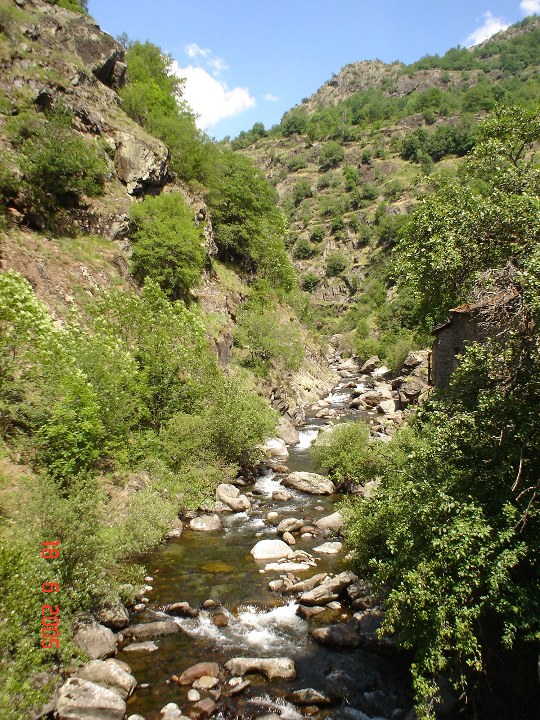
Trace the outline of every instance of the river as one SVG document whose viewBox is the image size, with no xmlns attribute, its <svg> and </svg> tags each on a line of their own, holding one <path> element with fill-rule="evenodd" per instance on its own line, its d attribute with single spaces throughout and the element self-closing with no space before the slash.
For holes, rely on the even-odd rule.
<svg viewBox="0 0 540 720">
<path fill-rule="evenodd" d="M 196 618 L 176 618 L 182 629 L 179 633 L 156 639 L 159 651 L 148 654 L 119 653 L 118 658 L 129 663 L 139 686 L 128 702 L 128 715 L 138 713 L 148 720 L 157 720 L 164 705 L 173 701 L 188 714 L 187 688 L 170 681 L 196 662 L 213 661 L 222 666 L 231 657 L 288 657 L 295 661 L 297 676 L 294 681 L 269 681 L 261 675 L 248 675 L 251 685 L 241 694 L 228 698 L 225 691 L 219 699 L 216 718 L 254 718 L 270 713 L 292 720 L 303 717 L 302 709 L 284 699 L 291 690 L 313 688 L 338 699 L 334 705 L 321 709 L 313 716 L 349 720 L 364 720 L 375 717 L 404 718 L 411 706 L 408 670 L 404 659 L 394 654 L 362 649 L 333 649 L 317 643 L 309 635 L 310 628 L 350 619 L 352 611 L 345 606 L 325 611 L 308 621 L 295 614 L 299 604 L 286 595 L 269 591 L 268 582 L 279 577 L 279 572 L 263 572 L 266 561 L 255 561 L 249 551 L 260 539 L 278 539 L 276 527 L 265 518 L 270 511 L 278 512 L 280 519 L 291 517 L 300 518 L 308 525 L 333 512 L 340 496 L 318 496 L 290 490 L 291 498 L 285 501 L 272 500 L 272 493 L 285 488 L 272 470 L 266 469 L 246 491 L 252 491 L 253 508 L 247 513 L 221 513 L 223 529 L 213 532 L 196 532 L 186 529 L 180 538 L 171 540 L 142 560 L 153 579 L 149 608 L 156 609 L 173 602 L 186 601 L 199 611 Z M 288 467 L 293 471 L 314 471 L 311 444 L 329 421 L 315 416 L 314 411 L 306 415 L 306 423 L 300 430 L 300 443 L 289 447 Z M 315 557 L 317 566 L 296 574 L 300 580 L 322 572 L 336 573 L 351 569 L 343 552 L 336 555 L 320 554 L 312 550 L 327 541 L 340 539 L 330 535 L 298 539 L 293 549 L 306 551 Z M 336 422 L 350 418 L 348 385 L 351 377 L 339 383 L 327 400 L 337 413 Z M 220 604 L 217 608 L 203 609 L 202 604 L 210 599 Z M 138 621 L 155 619 L 153 612 L 141 613 Z M 215 623 L 215 613 L 220 613 L 220 628 Z"/>
</svg>

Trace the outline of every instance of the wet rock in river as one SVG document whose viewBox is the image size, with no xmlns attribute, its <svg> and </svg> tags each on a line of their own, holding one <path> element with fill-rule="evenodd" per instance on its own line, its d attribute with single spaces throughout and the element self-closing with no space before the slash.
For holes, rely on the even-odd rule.
<svg viewBox="0 0 540 720">
<path fill-rule="evenodd" d="M 107 606 L 100 609 L 97 615 L 99 622 L 106 627 L 115 630 L 119 630 L 125 628 L 129 623 L 129 614 L 125 606 L 119 600 Z"/>
<path fill-rule="evenodd" d="M 113 659 L 103 660 L 93 660 L 85 666 L 77 673 L 77 677 L 96 683 L 108 689 L 116 692 L 125 700 L 132 694 L 137 684 L 135 678 L 124 668 L 120 662 Z"/>
<path fill-rule="evenodd" d="M 380 358 L 376 355 L 369 358 L 362 366 L 360 370 L 361 374 L 369 374 L 373 372 L 380 364 Z"/>
<path fill-rule="evenodd" d="M 209 515 L 202 515 L 191 520 L 189 524 L 191 530 L 202 532 L 212 532 L 221 529 L 222 525 L 220 518 L 217 514 L 211 514 Z"/>
<path fill-rule="evenodd" d="M 296 614 L 303 619 L 308 620 L 324 611 L 326 607 L 318 606 L 310 607 L 302 605 L 299 605 L 296 611 Z"/>
<path fill-rule="evenodd" d="M 332 514 L 321 518 L 315 522 L 316 526 L 321 529 L 328 529 L 337 532 L 340 530 L 343 525 L 343 516 L 341 512 L 337 511 L 338 512 L 332 513 Z"/>
<path fill-rule="evenodd" d="M 169 703 L 160 710 L 161 720 L 188 720 L 190 719 L 185 717 L 176 703 Z"/>
<path fill-rule="evenodd" d="M 142 716 L 137 714 L 135 715 L 130 715 L 127 720 L 144 720 L 146 719 Z"/>
<path fill-rule="evenodd" d="M 156 651 L 159 649 L 157 644 L 151 641 L 147 642 L 132 643 L 124 647 L 123 650 L 124 652 L 133 653 L 151 653 Z"/>
<path fill-rule="evenodd" d="M 179 676 L 179 683 L 182 685 L 191 685 L 198 679 L 204 676 L 216 677 L 217 678 L 219 674 L 219 667 L 217 663 L 213 662 L 201 662 L 189 667 Z"/>
<path fill-rule="evenodd" d="M 300 529 L 304 525 L 304 521 L 294 518 L 286 518 L 279 523 L 277 527 L 277 531 L 282 534 L 286 532 L 292 533 Z"/>
<path fill-rule="evenodd" d="M 177 538 L 181 537 L 183 530 L 183 523 L 179 518 L 175 518 L 172 523 L 171 527 L 166 536 L 169 539 Z"/>
<path fill-rule="evenodd" d="M 317 552 L 321 554 L 337 554 L 341 551 L 342 547 L 342 542 L 328 542 L 314 548 L 314 552 Z"/>
<path fill-rule="evenodd" d="M 361 641 L 359 635 L 350 625 L 344 624 L 337 624 L 313 630 L 310 634 L 313 639 L 326 646 L 342 648 L 354 648 L 359 646 Z"/>
<path fill-rule="evenodd" d="M 268 513 L 267 512 L 266 519 L 272 524 L 277 524 L 279 520 L 279 515 L 276 511 L 272 511 Z"/>
<path fill-rule="evenodd" d="M 359 630 L 361 634 L 374 635 L 381 626 L 384 615 L 382 611 L 378 610 L 370 610 L 362 613 L 355 613 L 354 617 L 359 621 Z"/>
<path fill-rule="evenodd" d="M 305 472 L 294 472 L 283 479 L 283 483 L 296 489 L 311 494 L 319 494 L 324 495 L 333 494 L 335 491 L 334 483 L 326 477 L 315 473 Z"/>
<path fill-rule="evenodd" d="M 328 578 L 319 585 L 307 592 L 302 593 L 299 599 L 302 604 L 315 606 L 316 605 L 325 605 L 339 598 L 342 593 L 347 587 L 358 579 L 357 576 L 350 572 L 344 572 L 334 577 Z"/>
<path fill-rule="evenodd" d="M 91 681 L 79 678 L 69 678 L 60 689 L 56 705 L 55 717 L 59 720 L 77 720 L 85 718 L 94 718 L 101 720 L 123 720 L 126 710 L 126 703 L 117 692 L 103 687 Z"/>
<path fill-rule="evenodd" d="M 292 498 L 292 494 L 289 492 L 285 490 L 281 491 L 276 491 L 272 493 L 272 500 L 278 502 L 282 502 L 290 500 Z"/>
<path fill-rule="evenodd" d="M 79 625 L 73 639 L 74 644 L 78 647 L 91 659 L 102 659 L 114 655 L 116 651 L 117 643 L 116 637 L 110 629 L 98 623 L 94 620 L 90 618 L 85 618 Z"/>
<path fill-rule="evenodd" d="M 286 558 L 290 557 L 294 553 L 287 544 L 281 540 L 261 540 L 252 548 L 251 553 L 255 560 L 260 560 Z"/>
<path fill-rule="evenodd" d="M 289 419 L 283 416 L 278 421 L 277 429 L 276 433 L 279 439 L 290 445 L 296 445 L 299 441 L 299 434 L 295 427 Z"/>
<path fill-rule="evenodd" d="M 328 578 L 328 573 L 319 573 L 309 578 L 296 583 L 289 586 L 285 591 L 287 594 L 291 593 L 300 592 L 304 592 L 312 589 L 319 585 Z"/>
<path fill-rule="evenodd" d="M 232 484 L 222 483 L 216 488 L 216 500 L 222 503 L 234 512 L 242 512 L 251 509 L 251 502 L 244 494 L 240 494 L 240 490 Z"/>
<path fill-rule="evenodd" d="M 229 619 L 227 615 L 223 612 L 219 612 L 212 616 L 212 621 L 215 626 L 219 628 L 226 627 L 229 623 Z"/>
<path fill-rule="evenodd" d="M 282 537 L 284 542 L 285 542 L 290 546 L 295 545 L 296 541 L 294 537 L 291 532 L 284 532 Z"/>
<path fill-rule="evenodd" d="M 195 689 L 190 689 L 187 694 L 187 698 L 189 702 L 198 702 L 201 698 L 201 696 L 199 692 Z"/>
<path fill-rule="evenodd" d="M 234 678 L 229 682 L 229 686 L 233 680 L 238 680 L 240 681 L 231 686 L 228 693 L 231 697 L 239 694 L 246 690 L 251 684 L 251 681 L 247 680 L 243 680 L 242 678 Z"/>
<path fill-rule="evenodd" d="M 210 717 L 215 713 L 216 707 L 216 703 L 210 698 L 206 698 L 194 704 L 189 710 L 189 715 L 192 720 L 202 720 Z"/>
<path fill-rule="evenodd" d="M 184 601 L 172 603 L 163 607 L 163 610 L 169 614 L 179 617 L 186 617 L 193 618 L 198 615 L 198 611 L 190 606 L 188 602 Z"/>
<path fill-rule="evenodd" d="M 264 568 L 264 572 L 282 572 L 286 571 L 291 572 L 302 572 L 307 570 L 314 565 L 312 564 L 314 563 L 304 562 L 297 563 L 293 562 L 289 562 L 281 562 L 271 563 L 267 564 Z"/>
<path fill-rule="evenodd" d="M 216 687 L 219 683 L 218 678 L 213 676 L 208 675 L 204 675 L 194 681 L 192 685 L 194 689 L 199 690 L 209 690 Z"/>
<path fill-rule="evenodd" d="M 125 638 L 129 638 L 133 640 L 143 640 L 152 637 L 167 635 L 179 632 L 180 628 L 178 624 L 172 620 L 162 620 L 157 622 L 142 623 L 129 627 L 124 631 L 123 636 Z"/>
<path fill-rule="evenodd" d="M 298 706 L 311 705 L 322 706 L 331 705 L 339 699 L 337 698 L 326 695 L 312 688 L 307 688 L 298 690 L 288 693 L 285 697 L 286 700 Z"/>
<path fill-rule="evenodd" d="M 252 658 L 239 657 L 231 659 L 225 663 L 225 668 L 232 674 L 236 676 L 243 676 L 247 673 L 257 673 L 264 674 L 269 680 L 278 679 L 296 679 L 296 673 L 295 664 L 292 659 L 279 657 L 277 658 Z"/>
<path fill-rule="evenodd" d="M 269 438 L 261 447 L 261 449 L 267 458 L 273 459 L 284 460 L 288 459 L 289 453 L 286 444 L 281 438 Z"/>
</svg>

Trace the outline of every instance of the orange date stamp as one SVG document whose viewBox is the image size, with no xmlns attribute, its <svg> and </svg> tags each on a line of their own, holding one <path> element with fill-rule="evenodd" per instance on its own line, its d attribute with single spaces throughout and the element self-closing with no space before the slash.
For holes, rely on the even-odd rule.
<svg viewBox="0 0 540 720">
<path fill-rule="evenodd" d="M 47 649 L 60 648 L 60 605 L 43 604 L 41 608 L 41 647 Z M 41 557 L 47 560 L 59 559 L 61 553 L 59 540 L 42 542 Z M 57 593 L 60 589 L 60 584 L 55 581 L 47 581 L 42 583 L 41 588 L 42 592 L 47 593 Z"/>
</svg>

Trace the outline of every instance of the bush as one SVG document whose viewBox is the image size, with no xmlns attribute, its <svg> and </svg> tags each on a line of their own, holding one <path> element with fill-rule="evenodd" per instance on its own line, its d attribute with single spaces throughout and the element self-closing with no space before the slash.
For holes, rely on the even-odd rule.
<svg viewBox="0 0 540 720">
<path fill-rule="evenodd" d="M 295 259 L 307 259 L 313 256 L 317 253 L 317 250 L 313 244 L 303 237 L 300 237 L 296 243 L 293 250 L 293 255 Z"/>
<path fill-rule="evenodd" d="M 331 231 L 334 235 L 338 233 L 344 229 L 345 225 L 343 218 L 341 215 L 337 215 L 339 216 L 334 217 L 332 221 L 331 227 Z"/>
<path fill-rule="evenodd" d="M 340 144 L 334 141 L 330 141 L 325 145 L 320 154 L 319 159 L 319 165 L 324 171 L 338 166 L 344 159 L 344 151 Z"/>
<path fill-rule="evenodd" d="M 312 292 L 321 282 L 321 278 L 314 273 L 310 272 L 303 276 L 301 283 L 303 289 L 308 292 Z"/>
<path fill-rule="evenodd" d="M 304 133 L 308 124 L 308 118 L 307 113 L 303 108 L 289 111 L 282 119 L 280 125 L 281 134 L 286 137 L 296 134 Z"/>
<path fill-rule="evenodd" d="M 326 275 L 330 277 L 335 276 L 341 276 L 346 269 L 348 264 L 345 256 L 341 253 L 336 251 L 329 254 L 326 261 Z"/>
<path fill-rule="evenodd" d="M 306 180 L 302 180 L 295 184 L 293 191 L 293 198 L 295 206 L 297 206 L 301 203 L 303 199 L 307 198 L 312 197 L 312 191 L 310 183 Z"/>
<path fill-rule="evenodd" d="M 156 281 L 171 299 L 189 298 L 189 291 L 199 282 L 205 259 L 202 233 L 195 225 L 192 211 L 179 193 L 168 193 L 153 197 L 148 197 L 141 202 L 132 206 L 131 219 L 133 226 L 132 239 L 134 244 L 132 256 L 133 274 L 141 284 L 148 277 Z"/>
<path fill-rule="evenodd" d="M 322 226 L 316 226 L 312 231 L 310 237 L 313 242 L 318 243 L 322 242 L 326 235 L 326 229 Z"/>
<path fill-rule="evenodd" d="M 62 111 L 52 111 L 19 125 L 19 138 L 22 142 L 20 163 L 24 178 L 25 187 L 39 207 L 49 212 L 55 211 L 58 205 L 65 208 L 76 206 L 83 195 L 94 196 L 102 193 L 104 181 L 108 171 L 104 152 L 93 141 L 84 139 L 72 130 L 70 113 Z"/>
<path fill-rule="evenodd" d="M 301 169 L 307 168 L 307 162 L 305 158 L 301 156 L 296 156 L 288 163 L 288 169 L 292 172 L 296 172 Z"/>
<path fill-rule="evenodd" d="M 378 445 L 370 441 L 368 425 L 362 422 L 353 422 L 351 423 L 344 423 L 333 428 L 330 432 L 320 433 L 313 447 L 313 454 L 316 464 L 323 470 L 328 473 L 331 479 L 338 485 L 357 483 L 364 484 L 376 476 L 378 468 Z"/>
<path fill-rule="evenodd" d="M 359 181 L 359 176 L 358 171 L 354 166 L 346 165 L 343 169 L 343 173 L 345 180 L 345 189 L 349 192 L 357 188 Z"/>
</svg>

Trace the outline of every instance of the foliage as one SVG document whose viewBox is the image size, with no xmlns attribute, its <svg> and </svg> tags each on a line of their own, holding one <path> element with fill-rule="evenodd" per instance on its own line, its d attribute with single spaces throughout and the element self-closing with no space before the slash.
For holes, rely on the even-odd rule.
<svg viewBox="0 0 540 720">
<path fill-rule="evenodd" d="M 303 276 L 301 281 L 302 289 L 308 292 L 312 292 L 321 282 L 321 278 L 314 273 L 310 272 Z"/>
<path fill-rule="evenodd" d="M 326 235 L 326 229 L 322 226 L 317 226 L 313 228 L 311 233 L 310 238 L 313 242 L 318 243 L 323 241 Z"/>
<path fill-rule="evenodd" d="M 330 277 L 335 276 L 340 276 L 346 269 L 348 264 L 345 256 L 341 252 L 335 251 L 329 254 L 326 260 L 326 275 Z"/>
<path fill-rule="evenodd" d="M 212 180 L 212 186 L 208 195 L 208 200 L 212 214 L 216 241 L 221 257 L 238 260 L 249 270 L 259 270 L 262 276 L 272 281 L 276 286 L 289 290 L 295 285 L 294 271 L 287 256 L 283 243 L 285 228 L 284 219 L 277 206 L 275 191 L 260 172 L 252 164 L 246 157 L 230 152 L 222 152 L 216 175 Z"/>
<path fill-rule="evenodd" d="M 142 283 L 147 276 L 156 281 L 165 292 L 173 299 L 188 298 L 190 289 L 199 282 L 205 259 L 202 234 L 194 222 L 193 213 L 179 193 L 170 193 L 148 198 L 132 206 L 131 219 L 133 227 L 132 238 L 134 245 L 132 257 L 134 277 Z"/>
<path fill-rule="evenodd" d="M 313 256 L 317 253 L 317 248 L 305 238 L 301 236 L 296 243 L 293 250 L 293 255 L 295 259 L 307 259 Z"/>
<path fill-rule="evenodd" d="M 360 421 L 340 424 L 330 431 L 319 435 L 313 447 L 313 454 L 316 464 L 327 473 L 338 486 L 359 482 L 364 484 L 376 477 L 378 470 L 379 445 L 370 440 L 368 426 Z"/>
<path fill-rule="evenodd" d="M 297 109 L 289 112 L 282 118 L 280 125 L 281 134 L 286 137 L 299 133 L 303 133 L 307 127 L 308 119 L 306 111 L 302 109 Z"/>
<path fill-rule="evenodd" d="M 324 171 L 335 167 L 343 161 L 344 157 L 344 151 L 340 144 L 334 141 L 329 141 L 324 146 L 319 156 L 319 164 Z"/>
<path fill-rule="evenodd" d="M 45 0 L 50 4 L 57 5 L 60 7 L 77 12 L 80 12 L 84 14 L 88 14 L 88 0 Z"/>
<path fill-rule="evenodd" d="M 94 196 L 102 193 L 104 181 L 108 171 L 103 149 L 91 140 L 84 139 L 72 130 L 70 113 L 63 110 L 53 110 L 38 116 L 31 114 L 16 119 L 12 126 L 16 141 L 20 147 L 20 164 L 24 177 L 24 187 L 38 208 L 48 213 L 53 213 L 58 206 L 68 208 L 77 205 L 83 195 Z"/>
<path fill-rule="evenodd" d="M 251 145 L 261 138 L 269 136 L 265 128 L 263 123 L 257 121 L 249 131 L 241 131 L 237 137 L 231 142 L 231 147 L 235 150 L 243 149 Z"/>
<path fill-rule="evenodd" d="M 303 180 L 296 183 L 293 188 L 293 198 L 295 206 L 297 206 L 301 203 L 303 199 L 307 198 L 312 197 L 312 192 L 311 185 L 308 180 Z"/>
<path fill-rule="evenodd" d="M 296 324 L 283 315 L 271 300 L 264 296 L 256 295 L 245 303 L 238 315 L 238 323 L 235 334 L 235 343 L 247 352 L 246 364 L 260 374 L 267 374 L 271 363 L 283 372 L 295 371 L 299 368 L 304 354 L 299 330 Z"/>
</svg>

